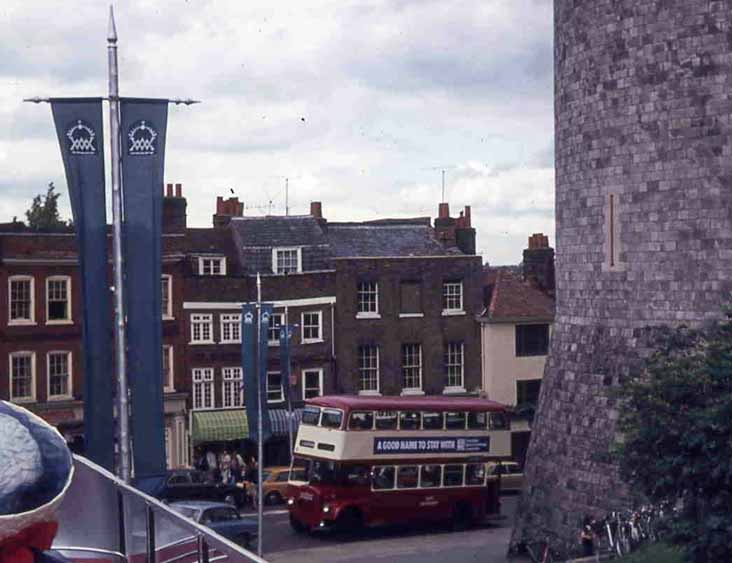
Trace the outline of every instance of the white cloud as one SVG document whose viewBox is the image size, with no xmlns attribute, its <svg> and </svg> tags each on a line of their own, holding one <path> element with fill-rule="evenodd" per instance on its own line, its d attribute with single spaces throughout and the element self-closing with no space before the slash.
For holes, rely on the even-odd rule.
<svg viewBox="0 0 732 563">
<path fill-rule="evenodd" d="M 234 191 L 252 208 L 284 212 L 284 176 L 290 177 L 290 208 L 305 214 L 310 200 L 320 199 L 330 220 L 367 219 L 386 216 L 435 215 L 440 197 L 440 167 L 447 167 L 447 193 L 454 209 L 471 204 L 480 249 L 491 263 L 519 262 L 529 233 L 543 231 L 553 235 L 553 178 L 548 157 L 553 137 L 552 96 L 552 8 L 550 0 L 389 0 L 250 3 L 235 1 L 137 0 L 116 5 L 122 95 L 202 98 L 202 105 L 170 110 L 166 181 L 184 183 L 190 224 L 209 225 L 216 197 Z M 4 0 L 0 15 L 0 164 L 5 175 L 0 180 L 0 221 L 22 214 L 33 196 L 53 180 L 63 192 L 63 173 L 48 108 L 20 103 L 26 96 L 105 94 L 107 7 L 93 0 L 63 4 L 49 0 L 29 3 L 18 0 Z"/>
</svg>

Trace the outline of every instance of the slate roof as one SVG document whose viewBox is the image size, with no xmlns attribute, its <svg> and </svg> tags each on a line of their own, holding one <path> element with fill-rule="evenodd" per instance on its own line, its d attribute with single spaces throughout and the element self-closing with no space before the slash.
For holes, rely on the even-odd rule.
<svg viewBox="0 0 732 563">
<path fill-rule="evenodd" d="M 233 217 L 230 224 L 236 235 L 238 246 L 257 247 L 313 246 L 327 243 L 324 231 L 314 217 L 308 216 L 274 216 L 252 217 Z"/>
<path fill-rule="evenodd" d="M 447 248 L 436 239 L 433 229 L 427 224 L 421 224 L 414 222 L 375 222 L 371 223 L 347 224 L 328 224 L 328 237 L 335 257 L 376 257 L 399 256 L 436 256 L 463 255 L 457 248 Z"/>
<path fill-rule="evenodd" d="M 486 271 L 484 280 L 493 282 L 486 310 L 481 320 L 485 322 L 552 321 L 554 317 L 554 300 L 532 284 L 523 280 L 511 267 L 505 268 L 490 269 Z"/>
</svg>

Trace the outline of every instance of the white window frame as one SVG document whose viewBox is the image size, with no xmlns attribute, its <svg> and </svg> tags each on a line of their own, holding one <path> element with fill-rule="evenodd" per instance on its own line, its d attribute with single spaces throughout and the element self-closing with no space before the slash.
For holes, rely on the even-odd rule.
<svg viewBox="0 0 732 563">
<path fill-rule="evenodd" d="M 303 400 L 310 398 L 319 396 L 323 396 L 323 374 L 324 370 L 321 368 L 309 368 L 301 370 L 302 380 L 302 394 Z M 311 397 L 306 397 L 306 390 L 314 390 L 314 388 L 306 388 L 306 374 L 311 374 L 316 372 L 318 375 L 318 394 Z"/>
<path fill-rule="evenodd" d="M 162 283 L 161 286 L 161 298 L 162 318 L 166 320 L 174 319 L 173 312 L 173 304 L 172 281 L 172 275 L 168 274 L 161 274 L 161 282 L 165 283 L 168 297 L 167 304 L 163 301 L 162 296 Z"/>
<path fill-rule="evenodd" d="M 222 408 L 239 408 L 244 405 L 243 390 L 242 384 L 243 382 L 243 372 L 241 367 L 235 366 L 222 367 Z M 238 394 L 238 402 L 236 399 Z"/>
<path fill-rule="evenodd" d="M 32 325 L 36 324 L 35 317 L 35 279 L 33 276 L 25 275 L 13 275 L 8 278 L 8 325 Z M 12 292 L 12 283 L 18 281 L 16 282 L 26 281 L 30 281 L 30 319 L 12 319 L 12 304 L 11 300 Z"/>
<path fill-rule="evenodd" d="M 10 401 L 16 403 L 27 403 L 36 401 L 36 354 L 32 351 L 23 350 L 12 352 L 8 355 L 9 361 L 8 381 L 9 385 L 8 390 Z M 14 357 L 18 357 L 20 356 L 30 357 L 31 361 L 31 395 L 17 397 L 13 395 L 13 370 L 12 366 Z"/>
<path fill-rule="evenodd" d="M 46 391 L 48 401 L 65 400 L 73 398 L 73 360 L 71 351 L 59 350 L 52 350 L 47 352 L 46 357 Z M 66 355 L 67 367 L 67 391 L 65 394 L 57 395 L 51 395 L 51 355 Z"/>
<path fill-rule="evenodd" d="M 278 263 L 277 259 L 278 255 L 278 252 L 296 252 L 297 264 L 295 272 L 288 272 L 288 274 L 297 273 L 302 273 L 302 247 L 272 247 L 272 273 L 277 274 L 285 275 L 285 273 L 280 271 L 278 267 Z"/>
<path fill-rule="evenodd" d="M 220 343 L 241 343 L 241 313 L 222 313 L 220 316 Z M 230 334 L 228 338 L 226 336 L 225 325 L 227 324 L 234 325 L 234 329 L 230 327 Z M 236 334 L 236 339 L 232 336 Z"/>
<path fill-rule="evenodd" d="M 282 379 L 282 374 L 278 371 L 268 371 L 266 374 L 267 378 L 266 385 L 267 403 L 277 403 L 284 402 L 285 398 L 284 393 L 284 387 Z M 270 385 L 269 381 L 270 375 L 276 375 L 280 376 L 280 394 L 278 399 L 269 399 L 270 389 Z"/>
<path fill-rule="evenodd" d="M 174 381 L 174 345 L 163 344 L 162 349 L 163 357 L 167 356 L 168 360 L 168 369 L 167 373 L 163 374 L 163 386 L 164 392 L 175 392 Z"/>
<path fill-rule="evenodd" d="M 275 340 L 271 340 L 269 337 L 270 336 L 269 331 L 273 330 L 274 324 L 273 320 L 277 317 L 281 319 L 280 325 L 276 328 L 279 335 L 279 327 L 285 324 L 285 316 L 284 312 L 274 312 L 270 318 L 270 323 L 268 331 L 268 345 L 271 346 L 279 346 L 280 342 L 279 337 Z"/>
<path fill-rule="evenodd" d="M 376 319 L 381 318 L 379 311 L 379 285 L 377 281 L 359 281 L 357 284 L 357 310 L 356 319 Z M 375 310 L 371 311 L 361 311 L 361 295 L 368 293 L 375 293 Z M 373 291 L 362 291 L 361 286 L 368 284 L 374 286 Z"/>
<path fill-rule="evenodd" d="M 323 342 L 323 315 L 321 310 L 317 310 L 315 311 L 303 311 L 301 314 L 301 323 L 300 327 L 301 337 L 301 344 L 316 343 Z M 314 314 L 318 316 L 318 336 L 314 338 L 306 338 L 305 334 L 306 330 L 305 321 L 305 315 L 311 315 Z"/>
<path fill-rule="evenodd" d="M 210 367 L 192 368 L 192 386 L 191 390 L 192 406 L 192 410 L 204 410 L 214 408 L 215 403 L 214 382 L 214 368 Z M 201 402 L 200 406 L 196 404 L 196 387 L 200 388 Z M 206 402 L 206 396 L 205 389 L 208 389 L 210 393 L 210 401 Z"/>
<path fill-rule="evenodd" d="M 375 344 L 366 344 L 358 346 L 357 350 L 357 354 L 359 386 L 359 395 L 380 395 L 380 347 Z M 362 365 L 360 352 L 361 348 L 367 348 L 365 347 L 375 349 L 375 357 L 376 363 L 375 368 L 375 373 L 376 389 L 363 389 L 362 386 L 364 369 Z M 368 370 L 374 369 L 369 366 Z"/>
<path fill-rule="evenodd" d="M 465 392 L 464 381 L 464 366 L 465 368 L 464 342 L 460 341 L 449 341 L 447 345 L 445 353 L 445 365 L 447 384 L 443 391 L 444 394 Z M 459 385 L 450 385 L 450 368 L 459 366 L 456 363 L 450 363 L 451 359 L 451 346 L 454 346 L 459 344 L 459 365 L 460 370 L 459 377 Z"/>
<path fill-rule="evenodd" d="M 222 256 L 198 256 L 198 273 L 202 276 L 225 276 L 227 272 L 227 268 L 226 257 Z M 219 273 L 213 273 L 213 262 L 219 262 Z M 206 262 L 211 262 L 211 272 L 206 272 Z"/>
<path fill-rule="evenodd" d="M 166 469 L 172 469 L 173 465 L 172 454 L 172 431 L 170 427 L 166 426 L 164 428 L 164 440 L 166 459 Z"/>
<path fill-rule="evenodd" d="M 447 307 L 443 308 L 442 315 L 446 316 L 451 315 L 461 315 L 465 314 L 464 307 L 464 291 L 463 280 L 458 281 L 443 281 L 442 289 L 443 293 L 442 298 L 444 302 L 446 299 L 449 303 L 444 303 Z M 450 299 L 455 299 L 454 295 L 447 296 L 448 288 L 458 286 L 459 288 L 459 307 L 450 307 L 449 304 Z"/>
<path fill-rule="evenodd" d="M 204 314 L 192 313 L 190 316 L 190 344 L 194 345 L 199 344 L 214 344 L 213 325 L 213 314 L 209 313 Z M 198 324 L 203 325 L 208 325 L 209 337 L 208 339 L 201 338 L 196 340 L 195 335 L 196 331 L 195 328 Z M 203 329 L 200 328 L 201 332 L 200 336 L 203 337 Z"/>
<path fill-rule="evenodd" d="M 47 325 L 60 325 L 73 324 L 72 314 L 71 277 L 66 275 L 54 275 L 46 278 L 45 283 L 45 315 Z M 49 296 L 49 286 L 51 282 L 64 282 L 66 286 L 67 317 L 63 319 L 50 319 L 49 314 L 50 299 Z"/>
<path fill-rule="evenodd" d="M 406 383 L 405 378 L 404 370 L 418 368 L 419 386 L 408 387 L 404 386 L 402 388 L 401 395 L 424 395 L 423 386 L 423 352 L 421 343 L 415 343 L 405 343 L 401 346 L 417 346 L 418 348 L 419 354 L 417 355 L 419 363 L 412 365 L 406 365 L 404 360 L 403 351 L 400 346 L 401 362 L 401 380 L 402 384 Z"/>
</svg>

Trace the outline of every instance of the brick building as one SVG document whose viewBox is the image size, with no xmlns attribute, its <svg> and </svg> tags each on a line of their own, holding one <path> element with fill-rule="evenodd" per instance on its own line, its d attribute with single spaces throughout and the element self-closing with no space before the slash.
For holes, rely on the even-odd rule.
<svg viewBox="0 0 732 563">
<path fill-rule="evenodd" d="M 274 326 L 284 323 L 297 325 L 293 340 L 290 381 L 282 381 L 276 328 L 271 329 L 266 392 L 276 437 L 285 434 L 285 392 L 299 404 L 306 397 L 329 393 L 403 394 L 472 393 L 480 388 L 480 336 L 475 317 L 481 310 L 481 259 L 474 255 L 475 233 L 470 224 L 470 209 L 451 219 L 447 204 L 442 204 L 433 229 L 428 218 L 371 221 L 362 223 L 330 223 L 323 217 L 320 203 L 313 202 L 309 216 L 243 217 L 243 205 L 235 198 L 218 198 L 211 228 L 189 228 L 180 184 L 167 184 L 163 208 L 163 370 L 168 458 L 172 466 L 189 464 L 190 446 L 213 440 L 242 440 L 246 424 L 241 387 L 240 319 L 241 303 L 257 301 L 259 273 L 262 301 L 275 304 Z M 0 286 L 0 309 L 8 312 L 0 320 L 0 397 L 24 403 L 56 425 L 72 440 L 83 433 L 80 285 L 74 233 L 37 233 L 15 223 L 0 226 Z M 282 461 L 286 446 L 276 442 L 268 450 L 268 459 Z"/>
</svg>

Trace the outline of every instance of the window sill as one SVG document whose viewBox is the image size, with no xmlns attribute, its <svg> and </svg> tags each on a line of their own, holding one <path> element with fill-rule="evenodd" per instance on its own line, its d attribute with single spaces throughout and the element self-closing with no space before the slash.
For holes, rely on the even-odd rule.
<svg viewBox="0 0 732 563">
<path fill-rule="evenodd" d="M 462 310 L 443 310 L 441 314 L 443 316 L 464 316 L 466 315 L 466 311 Z"/>
<path fill-rule="evenodd" d="M 222 340 L 218 343 L 223 344 L 241 344 L 241 340 Z"/>
<path fill-rule="evenodd" d="M 425 395 L 425 393 L 422 389 L 412 388 L 406 388 L 408 389 L 403 389 L 400 394 L 402 396 L 421 396 Z"/>
<path fill-rule="evenodd" d="M 175 388 L 171 387 L 164 387 L 163 391 L 165 392 L 163 393 L 173 393 L 175 392 Z"/>
<path fill-rule="evenodd" d="M 446 395 L 451 394 L 459 394 L 466 393 L 466 389 L 463 387 L 445 387 L 442 393 Z"/>
<path fill-rule="evenodd" d="M 37 323 L 33 320 L 11 320 L 8 322 L 8 326 L 35 326 Z"/>
<path fill-rule="evenodd" d="M 66 401 L 73 400 L 73 397 L 70 395 L 55 395 L 51 396 L 48 396 L 47 401 L 49 402 Z"/>
<path fill-rule="evenodd" d="M 267 402 L 268 404 L 279 403 L 283 403 L 285 402 L 284 398 L 280 398 L 282 399 L 270 400 L 268 398 Z"/>
<path fill-rule="evenodd" d="M 268 341 L 268 346 L 273 347 L 279 346 L 280 344 L 280 342 L 278 341 Z"/>
<path fill-rule="evenodd" d="M 212 340 L 210 341 L 191 341 L 190 340 L 189 345 L 209 345 L 214 344 L 216 343 Z"/>
<path fill-rule="evenodd" d="M 35 403 L 36 401 L 35 397 L 11 397 L 10 402 L 18 404 L 22 404 Z"/>
<path fill-rule="evenodd" d="M 424 313 L 400 313 L 398 318 L 422 318 L 424 317 Z"/>
<path fill-rule="evenodd" d="M 381 319 L 381 315 L 379 313 L 371 312 L 361 312 L 357 313 L 355 318 L 358 319 Z"/>
<path fill-rule="evenodd" d="M 45 324 L 48 325 L 72 325 L 74 320 L 70 319 L 62 319 L 60 320 L 47 320 Z"/>
<path fill-rule="evenodd" d="M 303 340 L 302 339 L 301 344 L 308 344 L 323 343 L 324 341 L 324 339 L 320 338 L 322 339 L 313 339 Z"/>
<path fill-rule="evenodd" d="M 362 390 L 358 392 L 359 397 L 360 396 L 382 396 L 382 394 L 377 390 Z"/>
<path fill-rule="evenodd" d="M 162 318 L 163 321 L 166 321 L 175 320 L 175 317 L 171 315 L 163 315 Z"/>
</svg>

